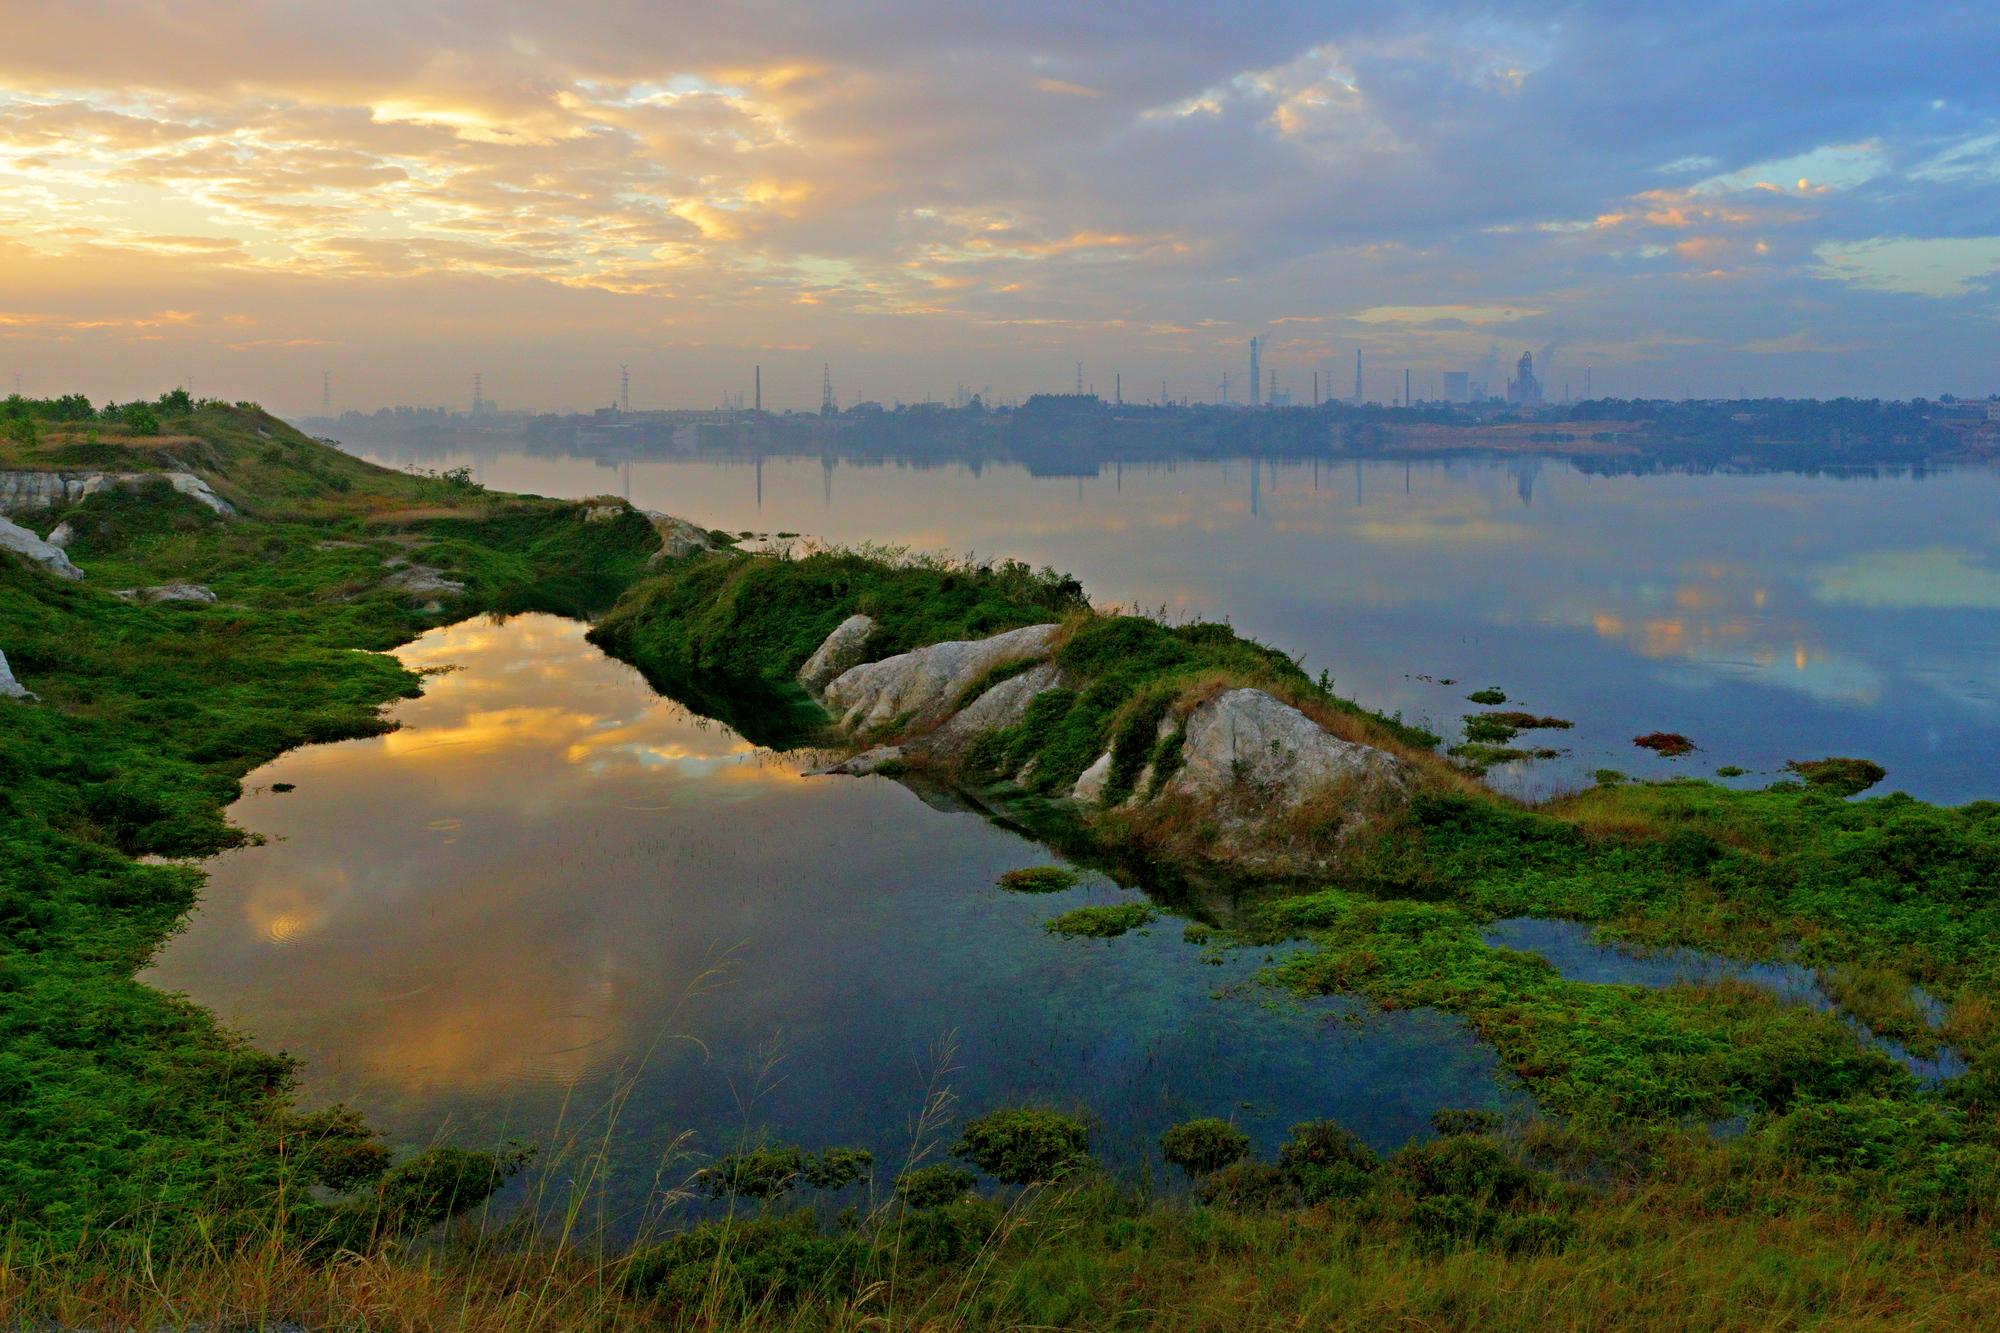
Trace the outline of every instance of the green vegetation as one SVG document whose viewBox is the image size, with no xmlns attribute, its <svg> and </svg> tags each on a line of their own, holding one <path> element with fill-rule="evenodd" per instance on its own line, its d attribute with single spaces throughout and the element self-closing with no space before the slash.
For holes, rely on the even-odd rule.
<svg viewBox="0 0 2000 1333">
<path fill-rule="evenodd" d="M 998 886 L 1012 892 L 1039 894 L 1060 892 L 1073 888 L 1080 878 L 1078 871 L 1062 866 L 1039 866 L 1017 869 L 1003 873 L 997 881 Z"/>
<path fill-rule="evenodd" d="M 1081 1119 L 1054 1110 L 1042 1108 L 1010 1108 L 991 1112 L 966 1123 L 952 1153 L 1004 1184 L 1025 1185 L 1052 1181 L 1088 1161 L 1089 1133 Z"/>
<path fill-rule="evenodd" d="M 42 702 L 0 701 L 0 1174 L 0 1205 L 16 1260 L 83 1250 L 164 1254 L 183 1244 L 281 1232 L 287 1243 L 354 1248 L 373 1236 L 419 1229 L 484 1198 L 523 1158 L 438 1148 L 398 1163 L 353 1115 L 294 1111 L 289 1061 L 250 1048 L 193 1005 L 137 984 L 133 975 L 194 901 L 201 873 L 170 858 L 202 857 L 243 840 L 223 817 L 244 773 L 289 747 L 381 732 L 380 705 L 416 693 L 418 679 L 381 652 L 444 618 L 484 607 L 578 612 L 610 602 L 657 546 L 644 519 L 585 525 L 574 504 L 470 494 L 451 483 L 384 472 L 311 440 L 263 413 L 168 395 L 149 407 L 161 434 L 147 438 L 123 408 L 118 429 L 73 400 L 10 400 L 6 413 L 42 424 L 32 445 L 12 436 L 5 466 L 65 466 L 85 452 L 92 466 L 139 473 L 195 468 L 244 513 L 228 522 L 164 486 L 104 490 L 77 505 L 25 518 L 42 531 L 68 521 L 87 580 L 66 583 L 13 556 L 0 557 L 0 647 Z M 420 562 L 467 587 L 442 616 L 396 585 L 390 561 Z M 111 590 L 167 582 L 202 582 L 217 592 L 215 604 L 123 602 Z"/>
<path fill-rule="evenodd" d="M 1078 907 L 1045 921 L 1044 928 L 1051 933 L 1076 938 L 1113 938 L 1147 925 L 1158 916 L 1157 909 L 1145 903 L 1123 903 L 1111 905 Z"/>
<path fill-rule="evenodd" d="M 1690 739 L 1677 733 L 1656 731 L 1638 736 L 1633 739 L 1633 744 L 1638 747 L 1651 750 L 1666 758 L 1677 758 L 1698 749 Z"/>
<path fill-rule="evenodd" d="M 1504 690 L 1496 686 L 1490 686 L 1474 692 L 1465 697 L 1471 702 L 1488 707 L 1501 705 L 1508 702 L 1508 697 Z"/>
<path fill-rule="evenodd" d="M 1162 1158 L 1167 1164 L 1180 1167 L 1191 1177 L 1201 1177 L 1230 1166 L 1248 1155 L 1251 1147 L 1249 1136 L 1227 1121 L 1216 1118 L 1202 1118 L 1175 1125 L 1162 1134 L 1159 1144 Z"/>
</svg>

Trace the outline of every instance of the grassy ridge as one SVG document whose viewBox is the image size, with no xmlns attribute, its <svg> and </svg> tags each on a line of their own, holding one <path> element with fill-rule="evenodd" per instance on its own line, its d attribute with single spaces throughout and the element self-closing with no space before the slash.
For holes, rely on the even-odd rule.
<svg viewBox="0 0 2000 1333">
<path fill-rule="evenodd" d="M 105 491 L 68 510 L 35 517 L 41 530 L 67 518 L 85 582 L 60 582 L 22 559 L 0 556 L 0 649 L 42 702 L 0 701 L 0 1215 L 19 1254 L 86 1246 L 168 1247 L 195 1227 L 254 1233 L 289 1194 L 286 1226 L 304 1241 L 342 1243 L 482 1197 L 509 1162 L 482 1154 L 431 1153 L 399 1168 L 353 1117 L 295 1113 L 290 1064 L 242 1043 L 196 1006 L 137 984 L 132 976 L 194 901 L 202 877 L 192 867 L 137 857 L 200 857 L 241 841 L 223 814 L 245 772 L 290 747 L 381 731 L 380 705 L 417 692 L 417 678 L 380 653 L 442 619 L 387 578 L 416 560 L 467 586 L 448 615 L 484 608 L 580 612 L 610 603 L 658 545 L 643 517 L 585 524 L 574 504 L 485 496 L 462 479 L 406 477 L 352 459 L 254 410 L 211 405 L 166 420 L 160 436 L 123 438 L 101 426 L 42 432 L 32 448 L 13 440 L 4 462 L 150 471 L 196 467 L 245 514 L 227 521 L 165 487 Z M 205 583 L 215 604 L 125 602 L 111 590 L 171 581 Z"/>
</svg>

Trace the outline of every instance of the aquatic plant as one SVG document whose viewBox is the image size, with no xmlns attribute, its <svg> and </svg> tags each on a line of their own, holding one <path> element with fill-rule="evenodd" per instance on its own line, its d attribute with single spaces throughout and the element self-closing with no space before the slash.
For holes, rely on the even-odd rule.
<svg viewBox="0 0 2000 1333">
<path fill-rule="evenodd" d="M 1652 750 L 1664 757 L 1672 758 L 1687 754 L 1697 748 L 1691 740 L 1677 733 L 1655 731 L 1638 736 L 1633 739 L 1633 745 Z"/>
<path fill-rule="evenodd" d="M 1039 894 L 1059 892 L 1073 888 L 1080 878 L 1079 872 L 1069 867 L 1051 865 L 1021 868 L 1004 872 L 996 881 L 999 887 L 1013 892 Z"/>
<path fill-rule="evenodd" d="M 1881 765 L 1865 759 L 1830 757 L 1811 761 L 1790 761 L 1784 767 L 1798 776 L 1809 786 L 1841 796 L 1853 796 L 1879 783 L 1887 774 Z"/>
<path fill-rule="evenodd" d="M 1490 686 L 1474 692 L 1466 696 L 1468 701 L 1485 706 L 1496 706 L 1508 703 L 1508 695 L 1498 686 Z"/>
<path fill-rule="evenodd" d="M 1051 933 L 1072 937 L 1104 939 L 1113 938 L 1148 924 L 1158 916 L 1157 909 L 1145 903 L 1123 903 L 1110 905 L 1080 907 L 1044 921 L 1044 928 Z"/>
</svg>

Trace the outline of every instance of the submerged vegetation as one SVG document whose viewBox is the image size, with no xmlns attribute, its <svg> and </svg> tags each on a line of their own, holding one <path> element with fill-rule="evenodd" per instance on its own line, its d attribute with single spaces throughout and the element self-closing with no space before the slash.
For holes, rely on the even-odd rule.
<svg viewBox="0 0 2000 1333">
<path fill-rule="evenodd" d="M 113 488 L 24 519 L 40 533 L 66 522 L 82 583 L 0 555 L 0 651 L 41 702 L 0 702 L 0 1320 L 67 1326 L 305 1326 L 541 1328 L 1460 1327 L 1712 1327 L 1989 1325 L 2000 1317 L 2000 1006 L 2000 803 L 1941 809 L 1898 795 L 1863 797 L 1885 775 L 1866 759 L 1803 760 L 1761 792 L 1600 774 L 1599 786 L 1529 806 L 1486 792 L 1436 752 L 1439 738 L 1341 699 L 1284 655 L 1216 626 L 1093 611 L 1076 582 L 1052 571 L 842 551 L 782 559 L 727 552 L 655 563 L 658 534 L 630 507 L 491 495 L 466 476 L 407 476 L 364 465 L 250 408 L 168 397 L 109 415 L 81 404 L 9 409 L 0 466 L 198 473 L 242 514 L 227 519 L 164 484 Z M 543 1219 L 438 1225 L 484 1199 L 525 1161 L 521 1148 L 392 1148 L 349 1110 L 299 1111 L 289 1062 L 249 1047 L 192 1004 L 138 985 L 133 975 L 195 900 L 198 858 L 243 840 L 223 816 L 245 773 L 289 746 L 380 732 L 379 707 L 419 686 L 384 650 L 445 619 L 484 610 L 603 611 L 594 637 L 670 691 L 767 739 L 806 736 L 826 720 L 792 675 L 835 626 L 858 612 L 877 621 L 868 657 L 1053 621 L 1061 685 L 973 745 L 966 768 L 1017 774 L 1004 798 L 1060 833 L 1076 776 L 1109 753 L 1105 806 L 1160 783 L 1184 761 L 1167 713 L 1240 684 L 1269 691 L 1339 736 L 1392 751 L 1412 773 L 1404 798 L 1349 822 L 1333 797 L 1299 816 L 1298 837 L 1339 836 L 1339 874 L 1187 899 L 1191 946 L 1256 951 L 1276 989 L 1455 1014 L 1493 1049 L 1532 1110 L 1441 1112 L 1433 1136 L 1378 1156 L 1335 1121 L 1302 1122 L 1267 1160 L 1229 1120 L 1189 1120 L 1159 1144 L 1189 1192 L 1146 1196 L 1095 1166 L 1088 1121 L 1053 1107 L 989 1108 L 958 1126 L 925 1117 L 934 1142 L 892 1171 L 858 1149 L 752 1141 L 695 1169 L 677 1193 L 701 1201 L 686 1226 L 604 1248 L 569 1203 Z M 1497 918 L 1562 917 L 1634 948 L 1687 947 L 1810 969 L 1838 1009 L 1791 1005 L 1743 980 L 1646 988 L 1571 980 L 1543 957 L 1486 943 Z M 1204 813 L 1174 808 L 1179 827 L 1108 816 L 1085 848 L 1174 872 Z M 1165 907 L 1139 900 L 1074 908 L 1044 923 L 1057 934 L 1106 939 L 1149 924 Z M 1467 720 L 1474 759 L 1561 719 L 1490 710 Z M 1074 888 L 1078 872 L 1047 865 L 1008 872 L 1000 887 L 1030 894 Z M 200 583 L 215 601 L 121 600 L 116 590 Z M 1905 1060 L 1950 1049 L 1964 1064 L 1927 1080 Z M 1638 743 L 1685 754 L 1687 738 L 1656 733 Z"/>
</svg>

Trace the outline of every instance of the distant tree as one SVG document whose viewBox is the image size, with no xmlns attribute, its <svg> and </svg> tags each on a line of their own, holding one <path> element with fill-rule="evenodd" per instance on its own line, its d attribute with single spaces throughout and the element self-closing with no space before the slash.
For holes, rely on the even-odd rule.
<svg viewBox="0 0 2000 1333">
<path fill-rule="evenodd" d="M 122 412 L 123 421 L 134 434 L 144 436 L 159 435 L 161 428 L 160 419 L 151 406 L 143 403 L 134 403 L 127 406 Z"/>
<path fill-rule="evenodd" d="M 185 388 L 176 388 L 160 395 L 157 401 L 158 411 L 168 415 L 184 415 L 192 413 L 195 408 L 195 402 Z"/>
</svg>

